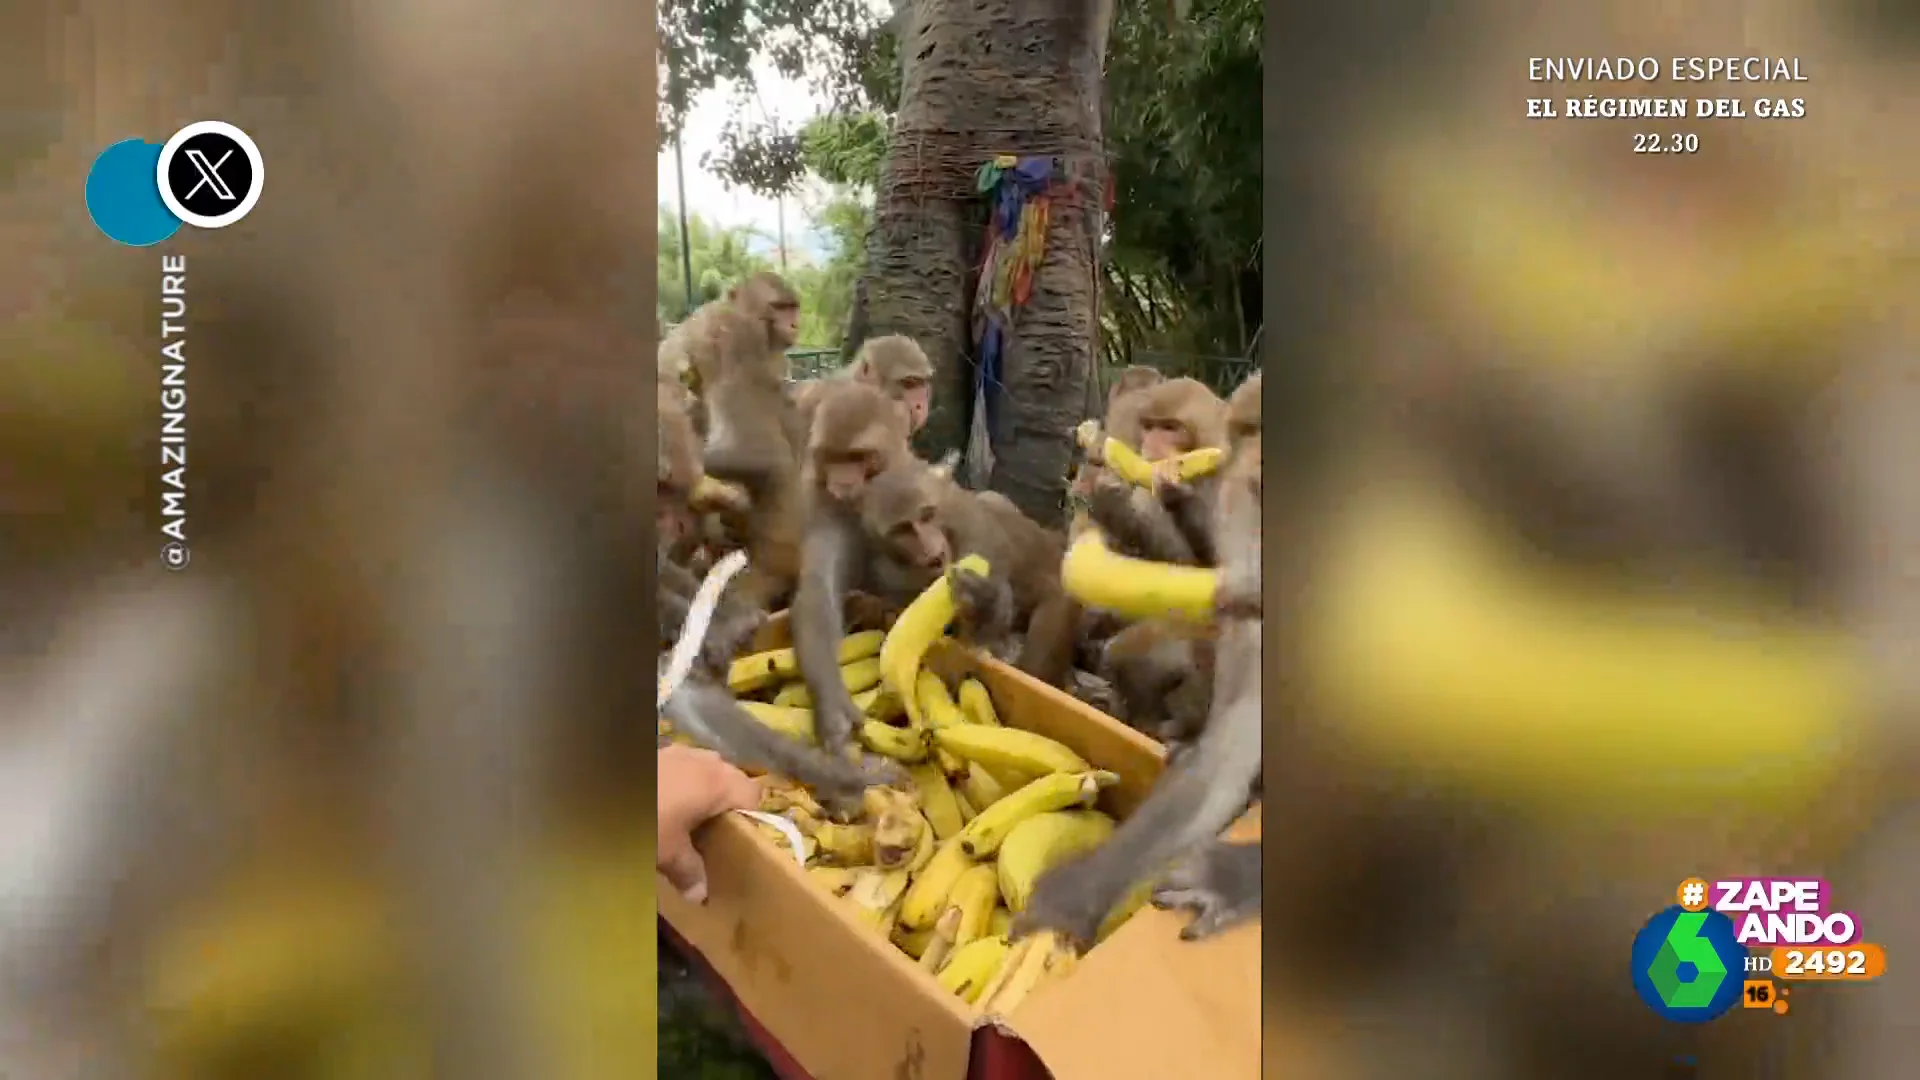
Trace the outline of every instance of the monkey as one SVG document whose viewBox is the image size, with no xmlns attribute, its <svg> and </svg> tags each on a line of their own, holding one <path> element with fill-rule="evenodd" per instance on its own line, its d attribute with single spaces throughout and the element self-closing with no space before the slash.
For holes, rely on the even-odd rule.
<svg viewBox="0 0 1920 1080">
<path fill-rule="evenodd" d="M 872 478 L 910 458 L 907 412 L 878 388 L 861 381 L 836 379 L 822 383 L 809 430 L 801 475 L 802 521 L 798 579 L 790 609 L 791 632 L 799 669 L 813 699 L 817 741 L 831 753 L 846 753 L 861 715 L 840 677 L 837 648 L 845 630 L 845 608 L 854 589 L 874 595 L 888 591 L 873 575 L 860 525 L 860 510 Z"/>
<path fill-rule="evenodd" d="M 1221 560 L 1211 704 L 1207 721 L 1192 749 L 1167 767 L 1145 801 L 1100 849 L 1055 867 L 1042 877 L 1026 910 L 1015 919 L 1015 936 L 1053 929 L 1084 948 L 1092 946 L 1100 923 L 1136 884 L 1171 870 L 1153 895 L 1157 905 L 1192 910 L 1194 918 L 1181 932 L 1187 940 L 1208 937 L 1260 913 L 1260 844 L 1226 843 L 1216 838 L 1241 812 L 1261 770 L 1261 616 L 1245 597 L 1258 594 L 1261 580 L 1261 433 L 1257 422 L 1260 381 L 1250 380 L 1236 391 L 1229 411 L 1255 422 L 1238 426 L 1217 481 L 1214 530 Z"/>
<path fill-rule="evenodd" d="M 1132 365 L 1122 370 L 1109 390 L 1102 428 L 1104 436 L 1114 438 L 1137 452 L 1140 448 L 1139 410 L 1146 390 L 1164 381 L 1164 375 L 1155 368 L 1144 365 Z M 1091 495 L 1096 483 L 1105 473 L 1097 449 L 1085 453 L 1070 489 L 1070 494 L 1083 499 Z"/>
<path fill-rule="evenodd" d="M 906 406 L 909 413 L 911 433 L 917 434 L 927 422 L 931 400 L 932 364 L 919 344 L 908 336 L 895 334 L 872 338 L 864 342 L 848 370 L 849 377 L 872 383 Z"/>
<path fill-rule="evenodd" d="M 1170 756 L 1202 730 L 1209 707 L 1213 667 L 1214 628 L 1175 619 L 1148 619 L 1129 624 L 1106 640 L 1099 651 L 1098 672 L 1113 689 L 1119 719 L 1168 746 Z"/>
<path fill-rule="evenodd" d="M 758 271 L 733 287 L 727 293 L 727 300 L 737 309 L 749 315 L 764 319 L 768 327 L 770 349 L 778 351 L 784 360 L 784 353 L 795 345 L 798 336 L 799 300 L 791 286 L 775 271 Z"/>
<path fill-rule="evenodd" d="M 657 351 L 657 369 L 666 377 L 683 380 L 699 394 L 701 373 L 697 370 L 696 355 L 701 349 L 700 341 L 708 334 L 706 323 L 721 312 L 736 312 L 760 323 L 764 332 L 763 351 L 769 368 L 786 374 L 786 353 L 798 338 L 799 297 L 777 272 L 760 271 L 731 287 L 725 295 L 696 309 L 661 341 Z"/>
<path fill-rule="evenodd" d="M 1142 490 L 1113 476 L 1098 477 L 1088 500 L 1088 515 L 1108 536 L 1116 550 L 1155 561 L 1210 566 L 1215 562 L 1205 523 L 1213 484 L 1208 479 L 1189 486 L 1167 479 L 1158 481 L 1152 491 Z M 1158 463 L 1204 447 L 1223 447 L 1226 443 L 1226 405 L 1206 385 L 1188 377 L 1146 385 L 1130 408 L 1139 427 L 1141 456 Z"/>
<path fill-rule="evenodd" d="M 1060 584 L 1060 566 L 1064 553 L 1064 537 L 1031 521 L 1001 494 L 971 492 L 959 486 L 943 468 L 906 460 L 874 477 L 861 510 L 862 527 L 880 566 L 895 568 L 906 593 L 918 593 L 959 558 L 976 553 L 988 561 L 988 575 L 950 574 L 963 634 L 982 644 L 998 644 L 1019 636 L 1018 668 L 1037 679 L 1054 686 L 1066 681 L 1081 609 Z"/>
</svg>

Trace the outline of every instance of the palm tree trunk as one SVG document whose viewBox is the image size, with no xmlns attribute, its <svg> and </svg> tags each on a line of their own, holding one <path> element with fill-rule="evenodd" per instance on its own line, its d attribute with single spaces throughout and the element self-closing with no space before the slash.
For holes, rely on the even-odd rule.
<svg viewBox="0 0 1920 1080">
<path fill-rule="evenodd" d="M 921 340 L 936 368 L 935 403 L 919 449 L 929 456 L 964 447 L 974 396 L 973 289 L 985 206 L 974 186 L 974 171 L 996 154 L 1052 156 L 1058 181 L 1052 199 L 1044 261 L 1035 273 L 1031 299 L 1017 310 L 995 397 L 991 486 L 1043 523 L 1060 520 L 1072 450 L 1072 428 L 1084 416 L 1097 353 L 1097 256 L 1105 167 L 1100 110 L 1102 64 L 1111 5 L 1095 0 L 919 0 L 901 28 L 903 88 L 876 202 L 876 220 L 850 334 L 850 348 L 869 335 L 904 332 Z"/>
</svg>

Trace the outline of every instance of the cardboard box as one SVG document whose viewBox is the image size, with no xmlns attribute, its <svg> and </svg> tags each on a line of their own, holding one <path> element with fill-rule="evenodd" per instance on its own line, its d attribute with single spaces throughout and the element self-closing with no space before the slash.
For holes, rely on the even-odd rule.
<svg viewBox="0 0 1920 1080">
<path fill-rule="evenodd" d="M 708 904 L 695 907 L 662 887 L 658 908 L 674 934 L 724 983 L 756 1037 L 778 1044 L 764 1048 L 785 1074 L 796 1070 L 815 1080 L 996 1080 L 1051 1076 L 1057 1080 L 1165 1080 L 1188 1077 L 1228 1080 L 1260 1077 L 1261 1023 L 1260 929 L 1254 924 L 1196 944 L 1177 939 L 1185 917 L 1145 908 L 1083 959 L 1071 975 L 1038 989 L 1009 1016 L 986 1017 L 940 988 L 913 960 L 853 921 L 842 902 L 809 885 L 791 855 L 770 845 L 744 818 L 730 814 L 702 835 L 710 886 Z M 1004 722 L 1050 736 L 1121 778 L 1101 806 L 1122 818 L 1138 804 L 1163 768 L 1160 745 L 1074 698 L 991 659 L 953 649 L 935 660 L 944 673 L 960 669 L 983 679 Z M 784 620 L 775 619 L 755 648 L 777 647 L 786 643 Z M 1257 814 L 1234 833 L 1257 836 Z"/>
</svg>

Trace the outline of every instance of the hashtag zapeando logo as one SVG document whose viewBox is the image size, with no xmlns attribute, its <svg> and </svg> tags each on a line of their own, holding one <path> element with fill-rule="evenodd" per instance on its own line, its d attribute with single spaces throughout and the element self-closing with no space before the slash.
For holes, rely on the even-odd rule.
<svg viewBox="0 0 1920 1080">
<path fill-rule="evenodd" d="M 1708 910 L 1689 911 L 1677 904 L 1653 916 L 1635 938 L 1632 950 L 1632 977 L 1637 992 L 1655 1012 L 1670 1020 L 1694 1023 L 1714 1019 L 1737 1005 L 1748 950 L 1737 942 L 1734 924 L 1724 913 Z"/>
</svg>

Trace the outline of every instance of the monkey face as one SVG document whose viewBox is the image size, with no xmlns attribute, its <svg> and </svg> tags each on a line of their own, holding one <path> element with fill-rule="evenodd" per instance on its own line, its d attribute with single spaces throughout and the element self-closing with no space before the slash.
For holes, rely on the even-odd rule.
<svg viewBox="0 0 1920 1080">
<path fill-rule="evenodd" d="M 1185 425 L 1176 419 L 1153 417 L 1142 419 L 1141 455 L 1150 461 L 1158 461 L 1174 457 L 1194 449 L 1194 438 Z"/>
<path fill-rule="evenodd" d="M 836 455 L 819 463 L 823 489 L 831 498 L 844 504 L 856 503 L 864 493 L 870 480 L 879 470 L 876 454 L 857 450 L 846 454 Z"/>
<path fill-rule="evenodd" d="M 941 570 L 951 561 L 951 546 L 944 532 L 937 524 L 935 508 L 930 502 L 918 507 L 912 517 L 895 523 L 888 531 L 886 542 L 896 562 L 929 570 Z"/>
<path fill-rule="evenodd" d="M 798 333 L 799 307 L 798 302 L 782 300 L 770 305 L 768 314 L 770 339 L 775 347 L 782 349 L 792 348 L 797 340 Z"/>
<path fill-rule="evenodd" d="M 907 376 L 896 381 L 895 397 L 906 407 L 910 431 L 916 433 L 924 427 L 930 411 L 931 385 L 925 377 Z"/>
</svg>

